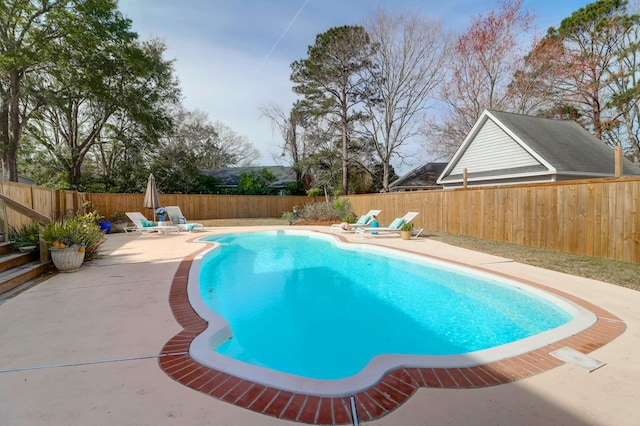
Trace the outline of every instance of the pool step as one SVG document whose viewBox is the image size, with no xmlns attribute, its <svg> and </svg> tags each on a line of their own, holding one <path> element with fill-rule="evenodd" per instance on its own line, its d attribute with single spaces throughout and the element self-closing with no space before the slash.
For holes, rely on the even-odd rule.
<svg viewBox="0 0 640 426">
<path fill-rule="evenodd" d="M 33 251 L 34 252 L 20 253 L 12 252 L 0 255 L 0 295 L 7 293 L 24 284 L 33 280 L 37 279 L 51 270 L 52 266 L 52 262 L 40 262 L 39 257 L 39 252 Z"/>
</svg>

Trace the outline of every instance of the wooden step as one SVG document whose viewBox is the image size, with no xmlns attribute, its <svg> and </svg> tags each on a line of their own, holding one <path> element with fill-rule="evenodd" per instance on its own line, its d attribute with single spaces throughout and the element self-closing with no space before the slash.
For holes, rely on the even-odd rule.
<svg viewBox="0 0 640 426">
<path fill-rule="evenodd" d="M 19 266 L 39 259 L 38 258 L 39 253 L 35 251 L 27 252 L 28 253 L 14 252 L 0 256 L 0 272 L 6 271 Z"/>
<path fill-rule="evenodd" d="M 34 279 L 42 275 L 47 273 L 53 269 L 53 265 L 51 261 L 42 263 L 38 259 L 30 262 L 19 265 L 11 269 L 0 272 L 0 294 L 7 292 L 24 283 Z"/>
<path fill-rule="evenodd" d="M 12 244 L 9 242 L 0 242 L 0 255 L 2 255 L 10 253 L 12 248 Z"/>
</svg>

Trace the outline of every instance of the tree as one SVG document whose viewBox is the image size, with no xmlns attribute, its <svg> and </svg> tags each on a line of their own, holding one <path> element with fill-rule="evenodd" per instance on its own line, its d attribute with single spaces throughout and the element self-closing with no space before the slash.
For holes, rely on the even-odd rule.
<svg viewBox="0 0 640 426">
<path fill-rule="evenodd" d="M 260 173 L 253 172 L 247 173 L 241 173 L 236 192 L 239 194 L 250 195 L 266 195 L 273 194 L 274 190 L 270 186 L 276 179 L 275 175 L 267 169 L 263 169 Z"/>
<path fill-rule="evenodd" d="M 201 111 L 189 111 L 182 107 L 175 109 L 172 117 L 175 125 L 170 132 L 163 136 L 153 153 L 149 155 L 152 164 L 151 169 L 156 177 L 159 190 L 164 192 L 197 193 L 210 193 L 218 190 L 219 179 L 212 178 L 201 174 L 201 170 L 208 170 L 237 165 L 245 166 L 259 156 L 257 149 L 244 137 L 239 136 L 227 126 L 219 122 L 211 123 L 207 114 Z"/>
<path fill-rule="evenodd" d="M 583 125 L 592 130 L 596 137 L 602 139 L 605 120 L 603 116 L 607 107 L 607 101 L 612 95 L 610 83 L 610 77 L 620 70 L 618 61 L 621 43 L 627 33 L 633 26 L 633 19 L 624 13 L 627 2 L 623 0 L 598 0 L 578 10 L 563 20 L 558 28 L 550 28 L 547 35 L 541 42 L 537 50 L 548 62 L 546 72 L 551 74 L 548 80 L 561 89 L 559 102 L 577 107 L 584 121 Z"/>
<path fill-rule="evenodd" d="M 533 19 L 532 15 L 522 10 L 522 0 L 503 0 L 498 11 L 491 11 L 486 16 L 480 15 L 473 18 L 470 28 L 459 36 L 449 60 L 448 77 L 440 93 L 442 102 L 447 110 L 442 121 L 433 124 L 436 134 L 436 145 L 431 147 L 433 151 L 443 158 L 451 155 L 463 141 L 484 109 L 495 109 L 517 112 L 519 105 L 515 100 L 510 88 L 512 77 L 521 66 L 525 52 L 521 41 L 529 30 Z"/>
<path fill-rule="evenodd" d="M 365 98 L 366 81 L 362 77 L 362 71 L 369 67 L 373 47 L 364 28 L 360 26 L 342 26 L 332 28 L 316 37 L 316 43 L 308 48 L 308 58 L 292 63 L 291 81 L 295 83 L 294 92 L 305 97 L 299 106 L 310 113 L 326 117 L 341 133 L 342 188 L 344 193 L 348 194 L 348 169 L 350 158 L 349 147 L 353 127 L 357 121 L 362 120 L 362 112 L 356 108 Z"/>
<path fill-rule="evenodd" d="M 289 113 L 285 113 L 282 108 L 276 105 L 266 106 L 260 106 L 261 115 L 269 119 L 272 125 L 272 129 L 278 131 L 283 140 L 282 153 L 281 157 L 284 161 L 288 161 L 289 165 L 294 168 L 296 175 L 296 180 L 300 181 L 304 172 L 303 167 L 303 162 L 307 157 L 308 153 L 306 147 L 304 134 L 302 129 L 304 114 L 301 109 L 294 105 Z"/>
<path fill-rule="evenodd" d="M 364 122 L 366 136 L 370 139 L 382 167 L 382 191 L 388 192 L 389 188 L 391 168 L 390 163 L 393 157 L 402 155 L 400 150 L 407 141 L 417 135 L 417 125 L 423 111 L 427 109 L 432 94 L 444 77 L 444 65 L 449 45 L 441 23 L 424 19 L 415 15 L 399 15 L 393 16 L 380 9 L 367 25 L 367 31 L 376 49 L 372 56 L 372 67 L 368 70 L 371 78 L 370 93 L 376 97 L 366 103 L 367 118 Z"/>
<path fill-rule="evenodd" d="M 387 192 L 389 191 L 384 189 L 384 183 L 385 169 L 382 164 L 376 164 L 373 169 L 373 173 L 371 186 L 369 192 Z M 392 165 L 390 165 L 386 172 L 388 181 L 393 182 L 399 178 L 396 173 Z"/>
<path fill-rule="evenodd" d="M 132 36 L 128 29 L 131 22 L 122 17 L 117 10 L 116 2 L 112 0 L 4 0 L 0 5 L 0 144 L 2 148 L 2 163 L 10 180 L 17 181 L 18 175 L 17 157 L 23 128 L 34 113 L 44 105 L 43 100 L 33 84 L 43 81 L 46 72 L 68 65 L 63 63 L 68 57 L 58 54 L 67 48 L 71 49 L 75 46 L 81 46 L 85 53 L 100 51 L 102 40 L 121 35 L 126 38 Z M 81 61 L 72 65 L 81 69 L 87 62 Z"/>
<path fill-rule="evenodd" d="M 148 153 L 157 146 L 157 139 L 146 136 L 140 125 L 122 116 L 113 117 L 105 126 L 103 139 L 106 143 L 94 144 L 83 165 L 83 171 L 81 177 L 81 187 L 88 192 L 104 192 L 125 193 L 144 192 L 149 174 Z"/>
<path fill-rule="evenodd" d="M 558 28 L 550 28 L 547 34 L 526 57 L 525 68 L 518 77 L 518 84 L 523 81 L 528 85 L 537 87 L 536 97 L 545 96 L 547 101 L 540 103 L 541 108 L 538 114 L 550 117 L 575 120 L 610 146 L 620 145 L 640 165 L 640 150 L 638 138 L 640 111 L 638 107 L 640 91 L 638 81 L 638 55 L 640 46 L 638 42 L 640 18 L 638 3 L 632 6 L 621 0 L 598 0 L 574 12 L 571 16 L 563 20 Z"/>
<path fill-rule="evenodd" d="M 58 68 L 48 73 L 41 91 L 45 94 L 46 104 L 34 117 L 27 129 L 29 135 L 48 151 L 54 167 L 63 169 L 67 173 L 70 187 L 80 189 L 83 162 L 95 145 L 107 144 L 115 136 L 109 133 L 108 123 L 119 118 L 136 123 L 148 139 L 156 141 L 159 135 L 170 128 L 171 122 L 167 112 L 167 106 L 177 102 L 179 91 L 173 72 L 172 62 L 163 60 L 164 44 L 156 40 L 140 43 L 133 41 L 130 33 L 126 32 L 122 34 L 114 34 L 112 39 L 95 40 L 95 44 L 102 43 L 102 48 L 95 52 L 83 53 L 79 44 L 62 49 L 58 56 L 68 58 Z M 82 68 L 73 65 L 83 60 L 87 62 Z"/>
<path fill-rule="evenodd" d="M 106 136 L 102 139 L 109 142 L 94 145 L 88 158 L 92 161 L 92 167 L 83 168 L 82 181 L 82 187 L 89 191 L 89 185 L 101 190 L 118 193 L 127 193 L 144 192 L 150 170 L 149 165 L 150 159 L 158 146 L 158 135 L 145 131 L 146 127 L 126 116 L 118 115 L 110 120 L 105 127 Z"/>
<path fill-rule="evenodd" d="M 217 120 L 213 125 L 217 135 L 214 145 L 219 151 L 221 155 L 220 160 L 226 159 L 226 162 L 219 161 L 213 168 L 217 168 L 229 166 L 250 166 L 254 161 L 260 157 L 260 153 L 250 141 L 245 136 L 239 135 L 227 125 Z"/>
<path fill-rule="evenodd" d="M 150 170 L 154 175 L 158 187 L 158 191 L 162 193 L 190 193 L 192 188 L 198 185 L 200 172 L 197 166 L 197 159 L 195 154 L 191 151 L 179 148 L 172 150 L 166 150 L 154 156 L 151 160 Z"/>
<path fill-rule="evenodd" d="M 318 116 L 307 116 L 303 125 L 308 154 L 302 163 L 302 167 L 313 176 L 313 185 L 324 192 L 325 198 L 328 203 L 330 195 L 339 195 L 341 187 L 341 180 L 342 171 L 341 158 L 340 135 L 336 133 L 335 128 L 322 117 Z"/>
<path fill-rule="evenodd" d="M 620 40 L 620 44 L 616 50 L 619 52 L 619 71 L 612 74 L 611 83 L 614 94 L 608 104 L 615 112 L 615 116 L 619 117 L 620 125 L 608 125 L 609 128 L 620 128 L 623 135 L 619 138 L 628 142 L 628 149 L 635 164 L 640 165 L 640 82 L 638 72 L 640 68 L 640 22 L 640 2 L 636 2 L 629 11 L 632 14 L 628 17 L 633 23 Z"/>
<path fill-rule="evenodd" d="M 248 166 L 259 157 L 259 151 L 244 137 L 237 134 L 228 126 L 220 122 L 211 123 L 207 113 L 198 110 L 190 111 L 181 107 L 176 110 L 172 116 L 175 123 L 173 131 L 162 138 L 160 150 L 174 151 L 179 149 L 193 152 L 196 167 L 201 170 L 209 170 L 236 165 L 241 166 Z"/>
</svg>

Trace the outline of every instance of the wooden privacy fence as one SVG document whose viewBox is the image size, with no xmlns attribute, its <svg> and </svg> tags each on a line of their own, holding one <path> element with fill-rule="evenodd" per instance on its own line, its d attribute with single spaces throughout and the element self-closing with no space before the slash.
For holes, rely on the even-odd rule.
<svg viewBox="0 0 640 426">
<path fill-rule="evenodd" d="M 283 212 L 291 211 L 294 205 L 302 206 L 309 201 L 309 197 L 302 196 L 244 195 L 246 196 L 228 195 L 169 194 L 159 194 L 161 206 L 179 206 L 185 217 L 190 221 L 212 219 L 247 218 L 264 218 L 281 217 Z M 144 194 L 117 194 L 87 193 L 86 197 L 98 212 L 107 217 L 113 216 L 117 212 L 121 213 L 130 212 L 141 212 L 149 218 L 153 217 L 153 210 L 143 208 Z"/>
<path fill-rule="evenodd" d="M 386 224 L 410 211 L 421 212 L 413 223 L 428 230 L 464 235 L 483 239 L 623 261 L 640 262 L 640 177 L 622 177 L 553 183 L 397 193 L 354 195 L 348 197 L 355 212 L 361 214 L 371 209 L 381 209 L 380 221 Z M 257 196 L 161 194 L 160 201 L 163 206 L 178 205 L 189 220 L 278 217 L 296 205 L 303 206 L 313 200 L 304 196 Z M 103 216 L 112 217 L 116 212 L 139 211 L 151 217 L 153 212 L 143 208 L 144 194 L 84 194 L 71 191 L 62 191 L 17 183 L 3 182 L 1 188 L 3 194 L 55 220 L 81 208 L 84 201 L 90 201 Z M 28 220 L 7 209 L 7 222 L 15 228 Z"/>
<path fill-rule="evenodd" d="M 468 236 L 501 242 L 623 261 L 640 262 L 640 177 L 624 177 L 539 184 L 398 193 L 357 195 L 347 197 L 355 211 L 360 214 L 372 208 L 381 209 L 380 221 L 387 224 L 396 217 L 403 216 L 408 210 L 421 212 L 413 222 L 428 230 Z"/>
<path fill-rule="evenodd" d="M 58 190 L 20 183 L 4 181 L 0 181 L 0 192 L 4 195 L 21 204 L 32 209 L 53 220 L 57 220 L 74 213 L 82 208 L 85 198 L 85 194 L 74 191 Z M 32 219 L 12 209 L 6 208 L 6 218 L 7 224 L 15 229 L 19 229 L 23 225 L 31 223 Z"/>
</svg>

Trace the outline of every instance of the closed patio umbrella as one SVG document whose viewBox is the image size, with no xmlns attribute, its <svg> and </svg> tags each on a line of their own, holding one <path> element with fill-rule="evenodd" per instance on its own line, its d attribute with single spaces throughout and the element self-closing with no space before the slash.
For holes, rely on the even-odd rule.
<svg viewBox="0 0 640 426">
<path fill-rule="evenodd" d="M 160 207 L 159 198 L 155 181 L 153 174 L 150 174 L 148 180 L 144 201 L 143 207 L 153 209 L 153 218 L 155 222 L 155 218 L 156 219 L 155 215 L 156 209 Z"/>
</svg>

